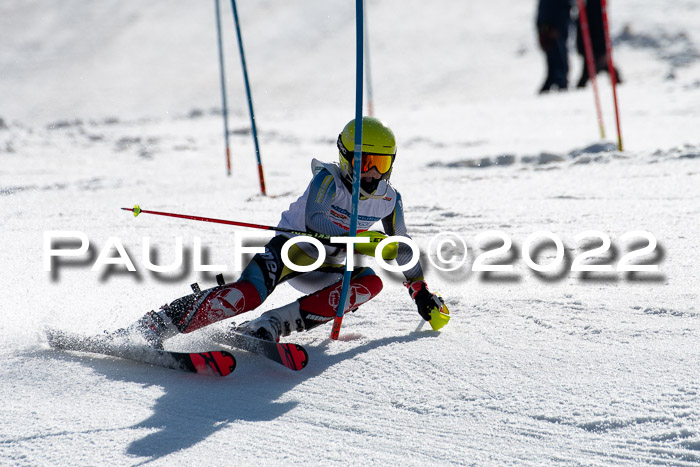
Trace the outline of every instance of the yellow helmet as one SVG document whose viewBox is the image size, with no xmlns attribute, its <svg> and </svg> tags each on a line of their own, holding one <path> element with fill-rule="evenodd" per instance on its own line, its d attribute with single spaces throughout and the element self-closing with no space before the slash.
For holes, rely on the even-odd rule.
<svg viewBox="0 0 700 467">
<path fill-rule="evenodd" d="M 361 181 L 361 188 L 365 195 L 375 192 L 381 180 L 389 180 L 396 153 L 396 140 L 393 132 L 385 123 L 375 117 L 362 117 L 362 173 L 375 168 L 381 174 L 380 178 L 369 182 Z M 344 179 L 348 184 L 352 184 L 353 176 L 353 167 L 355 143 L 355 118 L 346 124 L 339 136 L 337 143 L 340 154 L 339 160 L 341 173 Z"/>
</svg>

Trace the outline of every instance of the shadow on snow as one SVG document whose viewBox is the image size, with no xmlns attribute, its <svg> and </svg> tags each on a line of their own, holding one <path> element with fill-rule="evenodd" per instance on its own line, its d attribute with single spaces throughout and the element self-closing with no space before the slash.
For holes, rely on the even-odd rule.
<svg viewBox="0 0 700 467">
<path fill-rule="evenodd" d="M 92 368 L 112 381 L 141 384 L 145 386 L 158 386 L 163 392 L 152 408 L 154 414 L 130 428 L 137 429 L 156 430 L 133 442 L 125 449 L 128 455 L 145 458 L 142 463 L 147 463 L 196 445 L 221 429 L 239 421 L 257 422 L 272 421 L 297 407 L 297 402 L 277 402 L 277 400 L 298 385 L 328 370 L 334 365 L 361 354 L 395 343 L 408 342 L 437 335 L 430 332 L 413 331 L 407 335 L 388 337 L 366 343 L 336 354 L 328 354 L 324 352 L 331 341 L 326 341 L 315 347 L 306 347 L 309 354 L 309 365 L 301 372 L 293 372 L 257 356 L 241 351 L 234 352 L 239 362 L 236 370 L 232 375 L 223 378 L 202 376 L 154 367 L 116 358 L 106 357 L 84 358 L 77 353 L 49 350 L 40 352 L 55 359 L 79 362 Z"/>
</svg>

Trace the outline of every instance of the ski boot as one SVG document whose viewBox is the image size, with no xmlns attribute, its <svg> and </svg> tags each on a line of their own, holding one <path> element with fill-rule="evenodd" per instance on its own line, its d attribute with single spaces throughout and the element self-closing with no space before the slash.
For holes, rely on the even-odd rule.
<svg viewBox="0 0 700 467">
<path fill-rule="evenodd" d="M 177 327 L 173 324 L 171 319 L 166 313 L 166 308 L 165 306 L 156 311 L 152 310 L 146 314 L 135 323 L 125 328 L 121 328 L 111 332 L 105 331 L 108 336 L 113 339 L 125 339 L 135 344 L 134 338 L 141 345 L 145 340 L 145 344 L 153 348 L 163 350 L 163 341 L 179 333 Z"/>
<path fill-rule="evenodd" d="M 143 338 L 149 346 L 159 349 L 163 349 L 163 341 L 178 334 L 180 332 L 177 327 L 172 321 L 171 317 L 167 315 L 165 306 L 156 311 L 150 311 L 129 328 Z"/>
<path fill-rule="evenodd" d="M 292 331 L 303 332 L 306 328 L 305 324 L 300 312 L 300 305 L 299 301 L 296 301 L 279 308 L 267 311 L 257 318 L 253 320 L 245 322 L 236 328 L 236 331 L 256 338 L 275 342 L 279 342 L 280 337 L 290 335 Z"/>
</svg>

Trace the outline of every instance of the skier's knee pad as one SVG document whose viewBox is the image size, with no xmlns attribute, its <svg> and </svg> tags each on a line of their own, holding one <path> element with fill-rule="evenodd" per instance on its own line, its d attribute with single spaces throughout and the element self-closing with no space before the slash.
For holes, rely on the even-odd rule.
<svg viewBox="0 0 700 467">
<path fill-rule="evenodd" d="M 354 291 L 353 293 L 357 296 L 355 301 L 353 303 L 352 296 L 351 297 L 350 308 L 351 310 L 373 298 L 380 293 L 383 288 L 383 283 L 380 277 L 373 272 L 370 268 L 366 268 L 369 272 L 351 280 L 351 287 Z"/>
<path fill-rule="evenodd" d="M 299 299 L 299 308 L 307 330 L 331 320 L 336 316 L 341 292 L 342 282 L 338 282 L 317 292 Z M 353 311 L 374 297 L 382 290 L 383 286 L 381 279 L 368 268 L 370 272 L 359 277 L 355 277 L 351 280 L 348 292 L 348 306 L 346 311 Z"/>
<path fill-rule="evenodd" d="M 234 283 L 209 289 L 199 293 L 181 297 L 165 307 L 166 314 L 178 328 L 180 332 L 187 333 L 222 320 L 253 309 L 261 304 L 261 298 L 254 284 L 246 281 L 238 281 Z"/>
</svg>

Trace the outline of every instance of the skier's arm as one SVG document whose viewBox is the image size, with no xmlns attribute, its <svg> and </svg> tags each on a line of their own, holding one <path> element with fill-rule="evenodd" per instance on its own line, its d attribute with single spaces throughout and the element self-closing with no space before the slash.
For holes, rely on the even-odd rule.
<svg viewBox="0 0 700 467">
<path fill-rule="evenodd" d="M 424 279 L 420 260 L 415 266 L 403 273 L 408 281 L 404 283 L 408 289 L 410 295 L 417 307 L 418 312 L 422 318 L 429 322 L 434 330 L 442 328 L 450 319 L 449 312 L 445 306 L 442 298 L 430 292 Z M 400 195 L 398 192 L 396 206 L 392 214 L 381 220 L 387 234 L 391 236 L 395 235 L 408 237 L 407 231 L 404 220 L 403 207 Z M 404 243 L 399 243 L 397 261 L 399 265 L 407 264 L 412 259 L 412 249 Z"/>
<path fill-rule="evenodd" d="M 332 236 L 338 236 L 347 235 L 347 231 L 329 220 L 327 216 L 331 209 L 331 205 L 336 192 L 336 185 L 333 177 L 327 170 L 323 170 L 316 174 L 311 183 L 306 203 L 305 214 L 306 229 L 310 232 L 320 233 Z"/>
<path fill-rule="evenodd" d="M 383 227 L 388 236 L 402 236 L 410 238 L 407 233 L 407 229 L 405 223 L 401 196 L 397 192 L 397 197 L 396 206 L 393 212 L 388 216 L 382 219 Z M 407 264 L 411 260 L 413 255 L 412 250 L 406 243 L 400 242 L 398 248 L 398 254 L 396 260 L 400 266 Z M 423 271 L 419 261 L 415 266 L 403 273 L 408 282 L 423 281 Z"/>
</svg>

